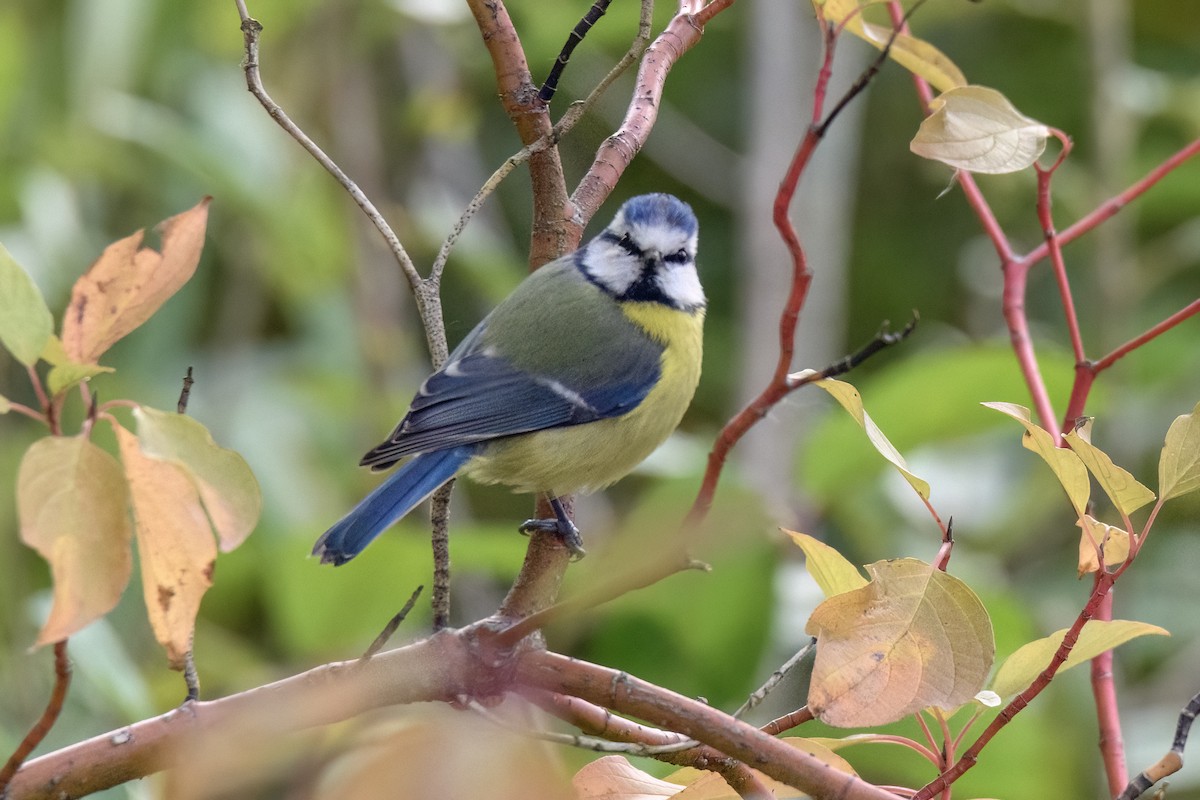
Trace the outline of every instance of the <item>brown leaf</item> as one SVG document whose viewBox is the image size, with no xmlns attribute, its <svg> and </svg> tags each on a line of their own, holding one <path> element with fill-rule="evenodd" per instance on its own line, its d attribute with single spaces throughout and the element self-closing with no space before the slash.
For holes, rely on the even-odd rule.
<svg viewBox="0 0 1200 800">
<path fill-rule="evenodd" d="M 67 638 L 114 608 L 129 579 L 132 561 L 129 544 L 131 536 L 125 480 L 117 460 L 83 438 L 51 436 L 35 442 L 22 459 L 18 477 L 17 495 L 21 539 L 50 563 L 53 580 L 53 603 L 50 615 L 36 639 L 39 646 Z"/>
<path fill-rule="evenodd" d="M 212 584 L 212 573 L 217 553 L 216 541 L 195 485 L 180 468 L 169 462 L 149 457 L 142 453 L 137 437 L 120 426 L 114 425 L 132 500 L 146 607 L 157 640 L 166 649 L 171 668 L 182 669 L 191 646 L 196 618 L 203 595 Z"/>
<path fill-rule="evenodd" d="M 814 611 L 805 630 L 819 639 L 808 698 L 809 707 L 823 722 L 840 727 L 872 726 L 890 723 L 929 706 L 950 709 L 969 701 L 983 685 L 995 654 L 990 620 L 978 597 L 960 580 L 912 558 L 867 565 L 873 580 L 867 586 L 829 598 Z"/>
<path fill-rule="evenodd" d="M 68 356 L 76 362 L 93 363 L 116 342 L 146 321 L 194 274 L 203 246 L 210 198 L 206 197 L 194 208 L 166 220 L 159 227 L 162 243 L 162 253 L 142 245 L 144 231 L 139 231 L 108 246 L 100 257 L 76 283 L 62 325 L 62 340 Z"/>
</svg>

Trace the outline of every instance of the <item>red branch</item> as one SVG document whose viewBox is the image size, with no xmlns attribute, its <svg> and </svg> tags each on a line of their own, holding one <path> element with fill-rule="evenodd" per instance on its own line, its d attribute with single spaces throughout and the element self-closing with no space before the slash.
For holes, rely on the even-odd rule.
<svg viewBox="0 0 1200 800">
<path fill-rule="evenodd" d="M 826 26 L 824 58 L 814 91 L 813 122 L 800 142 L 778 189 L 773 208 L 773 221 L 787 248 L 792 261 L 792 283 L 779 323 L 779 352 L 773 377 L 760 394 L 726 423 L 714 443 L 700 488 L 684 524 L 690 528 L 700 523 L 710 510 L 723 467 L 730 451 L 744 435 L 793 389 L 787 378 L 793 363 L 796 325 L 811 283 L 812 277 L 802 245 L 788 213 L 802 174 L 821 140 L 820 120 L 831 73 L 836 32 Z"/>
<path fill-rule="evenodd" d="M 914 795 L 914 800 L 928 800 L 943 791 L 977 763 L 979 755 L 990 740 L 1039 694 L 1048 686 L 1056 673 L 1069 656 L 1076 643 L 1084 625 L 1100 613 L 1120 571 L 1111 573 L 1102 570 L 1097 573 L 1092 593 L 1087 603 L 1065 635 L 1051 662 L 1027 688 L 1006 705 L 974 742 L 949 769 Z"/>
</svg>

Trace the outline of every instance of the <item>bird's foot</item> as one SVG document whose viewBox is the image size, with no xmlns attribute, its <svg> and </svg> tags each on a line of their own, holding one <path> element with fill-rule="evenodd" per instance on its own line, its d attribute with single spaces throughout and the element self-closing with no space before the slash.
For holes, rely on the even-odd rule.
<svg viewBox="0 0 1200 800">
<path fill-rule="evenodd" d="M 557 534 L 566 548 L 571 554 L 571 560 L 576 561 L 584 557 L 587 553 L 583 547 L 581 534 L 577 527 L 564 515 L 564 518 L 542 519 L 528 519 L 519 526 L 519 532 L 527 535 L 536 532 L 552 533 Z"/>
</svg>

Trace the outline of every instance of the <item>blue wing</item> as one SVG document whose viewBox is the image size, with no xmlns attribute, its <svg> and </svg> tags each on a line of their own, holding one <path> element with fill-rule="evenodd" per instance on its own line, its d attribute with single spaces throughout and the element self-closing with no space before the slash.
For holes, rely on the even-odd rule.
<svg viewBox="0 0 1200 800">
<path fill-rule="evenodd" d="M 446 367 L 429 377 L 414 400 L 408 413 L 389 438 L 364 456 L 360 464 L 383 470 L 407 455 L 484 442 L 493 439 L 555 427 L 580 424 L 625 414 L 641 402 L 658 380 L 661 369 L 656 351 L 643 347 L 622 368 L 619 375 L 572 375 L 572 380 L 561 380 L 516 369 L 503 358 L 487 350 L 451 358 Z"/>
<path fill-rule="evenodd" d="M 449 480 L 475 453 L 476 447 L 464 446 L 420 455 L 410 461 L 383 482 L 344 517 L 328 529 L 315 543 L 312 554 L 321 557 L 321 563 L 344 564 L 359 553 L 388 527 L 402 517 Z"/>
</svg>

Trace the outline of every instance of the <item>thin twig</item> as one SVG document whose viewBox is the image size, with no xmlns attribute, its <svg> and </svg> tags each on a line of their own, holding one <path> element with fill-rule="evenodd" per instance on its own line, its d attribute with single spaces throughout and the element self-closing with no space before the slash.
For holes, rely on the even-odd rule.
<svg viewBox="0 0 1200 800">
<path fill-rule="evenodd" d="M 411 611 L 424 588 L 424 585 L 418 585 L 400 611 L 392 617 L 372 643 L 360 658 L 360 662 L 369 660 L 381 650 Z"/>
<path fill-rule="evenodd" d="M 637 742 L 649 745 L 666 745 L 685 739 L 680 734 L 640 724 L 614 714 L 609 710 L 579 698 L 542 690 L 520 689 L 523 696 L 548 713 L 588 734 L 614 741 Z M 658 752 L 652 756 L 662 762 L 714 771 L 721 775 L 730 786 L 744 798 L 762 798 L 772 800 L 773 796 L 754 772 L 746 765 L 706 745 L 699 745 L 682 752 Z"/>
<path fill-rule="evenodd" d="M 731 716 L 739 719 L 746 713 L 761 703 L 796 665 L 816 646 L 816 639 L 814 638 L 796 653 L 770 675 L 761 687 L 751 694 L 747 699 Z"/>
<path fill-rule="evenodd" d="M 67 652 L 67 640 L 63 639 L 53 645 L 55 682 L 51 695 L 42 714 L 19 744 L 0 771 L 0 797 L 6 796 L 5 792 L 13 777 L 29 755 L 40 744 L 56 722 L 62 710 L 71 680 L 71 667 Z"/>
<path fill-rule="evenodd" d="M 528 738 L 604 753 L 620 753 L 638 756 L 650 757 L 662 754 L 674 753 L 696 747 L 700 743 L 681 736 L 678 741 L 659 745 L 649 745 L 636 742 L 621 742 L 604 739 L 598 737 L 534 729 L 513 724 L 476 701 L 472 700 L 466 705 L 480 717 L 501 728 Z"/>
<path fill-rule="evenodd" d="M 259 55 L 259 40 L 264 26 L 250 16 L 244 0 L 235 0 L 240 16 L 245 45 L 245 59 L 243 65 L 248 89 L 259 101 L 270 116 L 324 168 L 331 174 L 359 206 L 381 234 L 413 289 L 421 282 L 421 278 L 407 252 L 392 229 L 372 202 L 358 186 L 286 113 L 267 93 L 261 81 Z"/>
<path fill-rule="evenodd" d="M 554 63 L 548 76 L 539 91 L 539 98 L 544 104 L 549 104 L 554 96 L 561 75 L 566 66 L 575 47 L 581 42 L 592 27 L 605 13 L 612 0 L 597 0 L 570 33 Z"/>
<path fill-rule="evenodd" d="M 182 414 L 186 414 L 190 396 L 191 389 L 194 383 L 193 372 L 193 367 L 189 365 L 187 368 L 186 373 L 182 381 L 182 386 L 177 405 L 177 413 Z"/>
<path fill-rule="evenodd" d="M 1028 687 L 1009 702 L 953 765 L 914 795 L 914 800 L 927 800 L 942 792 L 978 762 L 979 755 L 988 742 L 1037 696 L 1048 686 L 1057 672 L 1070 655 L 1086 622 L 1094 617 L 1123 570 L 1111 573 L 1101 570 L 1096 573 L 1092 593 L 1088 601 L 1068 630 L 1050 662 Z"/>
<path fill-rule="evenodd" d="M 1171 749 L 1162 759 L 1136 776 L 1115 800 L 1134 800 L 1164 778 L 1179 771 L 1183 765 L 1183 754 L 1192 725 L 1200 711 L 1200 693 L 1194 695 L 1180 713 Z"/>
</svg>

